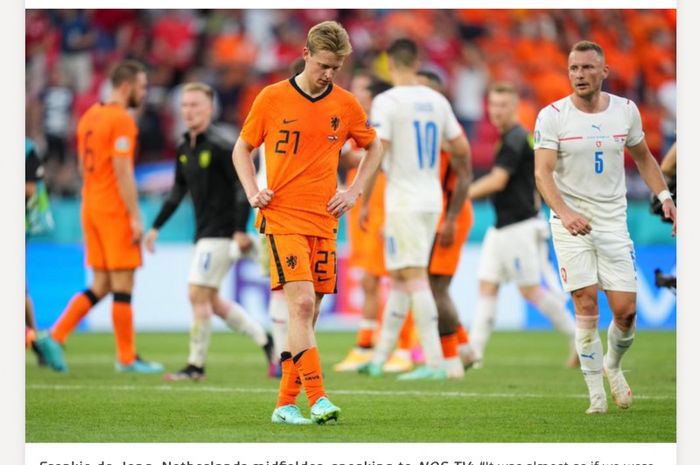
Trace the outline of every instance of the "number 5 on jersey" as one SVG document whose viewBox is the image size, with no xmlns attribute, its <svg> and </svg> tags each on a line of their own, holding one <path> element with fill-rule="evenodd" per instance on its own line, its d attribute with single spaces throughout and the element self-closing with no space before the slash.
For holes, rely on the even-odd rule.
<svg viewBox="0 0 700 465">
<path fill-rule="evenodd" d="M 603 151 L 596 151 L 595 154 L 595 162 L 594 166 L 596 175 L 597 174 L 601 174 L 603 172 L 604 168 L 603 155 Z"/>
</svg>

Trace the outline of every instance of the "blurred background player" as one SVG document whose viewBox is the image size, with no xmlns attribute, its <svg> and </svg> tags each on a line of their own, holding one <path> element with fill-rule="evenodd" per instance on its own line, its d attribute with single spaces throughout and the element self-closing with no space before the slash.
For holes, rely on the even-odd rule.
<svg viewBox="0 0 700 465">
<path fill-rule="evenodd" d="M 358 268 L 362 271 L 361 284 L 363 297 L 362 313 L 356 338 L 356 344 L 342 361 L 333 366 L 336 372 L 354 371 L 371 360 L 376 335 L 379 327 L 382 299 L 381 278 L 386 275 L 383 250 L 384 242 L 383 232 L 384 222 L 384 204 L 385 174 L 380 170 L 369 200 L 370 206 L 370 215 L 364 228 L 360 224 L 361 203 L 356 204 L 348 213 L 347 220 L 350 249 L 350 265 Z M 372 99 L 378 94 L 389 89 L 391 85 L 374 77 L 366 71 L 355 74 L 351 80 L 350 89 L 366 113 L 370 114 Z M 342 162 L 356 167 L 365 154 L 365 150 L 357 147 L 351 139 L 343 149 Z M 356 175 L 356 168 L 351 168 L 347 174 L 347 182 L 351 183 Z"/>
<path fill-rule="evenodd" d="M 534 154 L 531 136 L 518 120 L 518 95 L 514 86 L 506 82 L 496 82 L 489 87 L 487 109 L 490 120 L 500 134 L 493 166 L 490 172 L 480 178 L 470 186 L 469 197 L 473 199 L 491 198 L 496 215 L 496 224 L 489 228 L 484 239 L 478 274 L 479 278 L 479 293 L 475 315 L 470 330 L 470 342 L 463 358 L 466 366 L 481 363 L 495 321 L 499 289 L 500 285 L 511 280 L 516 282 L 523 297 L 542 312 L 552 322 L 553 326 L 570 340 L 572 355 L 566 362 L 571 367 L 578 366 L 573 342 L 574 332 L 574 320 L 558 293 L 541 286 L 542 272 L 541 249 L 548 247 L 542 237 L 542 221 L 539 216 L 540 200 L 535 186 L 534 171 Z"/>
<path fill-rule="evenodd" d="M 466 200 L 458 216 L 450 218 L 447 213 L 452 207 L 458 178 L 451 165 L 449 151 L 440 149 L 440 179 L 443 195 L 442 212 L 432 247 L 428 271 L 431 288 L 438 310 L 438 327 L 447 370 L 451 378 L 462 378 L 464 371 L 459 350 L 468 343 L 468 336 L 459 319 L 459 314 L 449 292 L 450 285 L 459 263 L 463 246 L 467 240 L 474 221 L 473 207 L 470 200 Z M 419 82 L 444 95 L 445 91 L 441 78 L 434 72 L 422 70 L 417 73 Z"/>
<path fill-rule="evenodd" d="M 255 99 L 233 151 L 233 161 L 251 206 L 259 208 L 256 225 L 267 237 L 271 255 L 271 289 L 284 289 L 289 313 L 288 344 L 281 357 L 282 369 L 278 401 L 271 418 L 273 423 L 302 425 L 338 419 L 340 409 L 329 400 L 325 392 L 320 357 L 315 338 L 315 327 L 323 294 L 335 293 L 337 276 L 336 237 L 339 217 L 354 205 L 369 177 L 377 169 L 381 156 L 381 145 L 363 110 L 352 94 L 334 85 L 332 80 L 352 50 L 347 32 L 336 21 L 325 21 L 310 28 L 303 52 L 305 67 L 301 74 L 265 87 Z M 356 179 L 346 190 L 337 190 L 338 153 L 350 137 L 368 150 L 360 165 Z M 264 142 L 268 188 L 258 189 L 251 151 Z M 295 403 L 302 386 L 308 398 L 311 420 L 304 418 Z"/>
<path fill-rule="evenodd" d="M 448 102 L 444 96 L 425 86 L 419 85 L 416 74 L 418 63 L 418 50 L 414 41 L 407 39 L 398 39 L 388 48 L 389 66 L 393 88 L 377 96 L 372 103 L 372 119 L 386 152 L 385 237 L 385 259 L 390 278 L 390 292 L 387 300 L 380 337 L 371 362 L 360 369 L 372 376 L 380 376 L 386 361 L 397 340 L 399 331 L 410 308 L 413 312 L 425 358 L 426 364 L 408 373 L 400 375 L 398 379 L 443 379 L 447 377 L 438 332 L 438 310 L 430 288 L 428 277 L 428 262 L 442 207 L 438 152 L 444 139 L 453 155 L 452 164 L 458 177 L 453 203 L 447 213 L 448 219 L 453 220 L 459 215 L 466 197 L 470 174 L 468 142 Z M 362 222 L 368 213 L 368 202 L 363 200 Z M 365 196 L 371 195 L 372 178 Z"/>
<path fill-rule="evenodd" d="M 205 364 L 211 336 L 211 315 L 218 315 L 233 331 L 239 331 L 252 339 L 265 353 L 269 366 L 272 362 L 273 343 L 262 327 L 238 304 L 221 298 L 218 290 L 235 257 L 251 250 L 254 246 L 246 231 L 250 207 L 230 161 L 230 155 L 234 142 L 228 139 L 212 125 L 214 91 L 207 85 L 197 82 L 184 85 L 181 101 L 181 114 L 187 129 L 181 144 L 177 148 L 175 166 L 175 181 L 170 193 L 160 210 L 145 238 L 145 247 L 150 253 L 155 253 L 155 244 L 159 231 L 175 211 L 187 193 L 191 195 L 196 219 L 195 250 L 190 271 L 188 293 L 193 313 L 193 319 L 190 335 L 190 349 L 187 366 L 175 373 L 168 373 L 164 379 L 171 381 L 204 379 L 205 375 Z"/>
<path fill-rule="evenodd" d="M 53 218 L 49 206 L 49 200 L 43 180 L 44 176 L 44 167 L 32 139 L 26 138 L 25 143 L 25 240 L 29 240 L 31 236 L 45 233 L 53 229 Z M 31 347 L 37 358 L 40 366 L 46 366 L 46 360 L 36 343 L 37 329 L 33 303 L 29 293 L 27 284 L 25 291 L 25 342 L 27 347 Z"/>
<path fill-rule="evenodd" d="M 646 144 L 640 113 L 635 103 L 628 99 L 602 91 L 603 81 L 608 77 L 609 69 L 602 49 L 597 43 L 581 40 L 572 46 L 568 59 L 568 75 L 573 93 L 548 105 L 540 111 L 535 129 L 536 173 L 537 187 L 552 211 L 550 222 L 564 289 L 572 294 L 576 316 L 575 341 L 581 367 L 589 393 L 590 404 L 586 414 L 607 413 L 607 398 L 604 387 L 603 375 L 608 379 L 613 400 L 619 408 L 627 409 L 632 405 L 632 392 L 621 369 L 621 360 L 633 342 L 635 333 L 637 277 L 634 247 L 627 228 L 627 207 L 623 152 L 627 148 L 643 180 L 662 205 L 664 216 L 673 222 L 672 234 L 676 232 L 676 209 L 660 168 Z M 604 290 L 613 315 L 608 331 L 608 346 L 605 355 L 598 332 L 598 288 Z"/>
<path fill-rule="evenodd" d="M 115 66 L 110 77 L 112 88 L 106 103 L 99 102 L 92 105 L 80 119 L 77 129 L 79 162 L 84 181 L 82 195 L 82 223 L 85 240 L 86 262 L 93 271 L 93 281 L 89 288 L 75 295 L 48 334 L 44 334 L 36 341 L 53 370 L 64 372 L 68 369 L 64 359 L 62 344 L 91 308 L 110 292 L 113 296 L 112 313 L 117 350 L 116 370 L 121 372 L 150 373 L 163 372 L 162 364 L 142 360 L 136 353 L 133 314 L 131 303 L 135 269 L 141 265 L 140 242 L 144 233 L 134 175 L 134 157 L 138 129 L 128 110 L 137 108 L 145 98 L 147 89 L 147 78 L 144 66 L 136 61 L 126 60 Z"/>
</svg>

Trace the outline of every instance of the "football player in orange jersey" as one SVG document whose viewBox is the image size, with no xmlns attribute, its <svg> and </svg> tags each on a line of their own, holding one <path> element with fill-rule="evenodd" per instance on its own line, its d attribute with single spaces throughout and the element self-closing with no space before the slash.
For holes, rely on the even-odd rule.
<svg viewBox="0 0 700 465">
<path fill-rule="evenodd" d="M 81 217 L 85 237 L 86 263 L 93 271 L 93 280 L 88 289 L 75 294 L 58 320 L 48 334 L 44 334 L 36 341 L 53 370 L 64 372 L 68 369 L 64 359 L 62 345 L 68 336 L 93 306 L 109 293 L 113 295 L 112 313 L 117 349 L 116 369 L 121 372 L 156 373 L 163 371 L 162 364 L 143 361 L 136 353 L 131 298 L 134 282 L 134 272 L 141 264 L 140 242 L 143 234 L 143 225 L 138 205 L 138 195 L 133 171 L 135 148 L 138 130 L 135 121 L 127 110 L 139 106 L 146 96 L 147 80 L 145 68 L 138 62 L 127 60 L 117 65 L 110 74 L 112 89 L 107 103 L 98 102 L 91 106 L 80 119 L 77 130 L 79 165 L 83 180 Z"/>
<path fill-rule="evenodd" d="M 321 424 L 331 419 L 337 420 L 340 410 L 327 397 L 324 389 L 320 358 L 316 345 L 314 330 L 323 294 L 335 292 L 337 264 L 335 245 L 339 217 L 353 207 L 362 192 L 369 175 L 377 169 L 381 155 L 381 145 L 362 108 L 351 93 L 333 84 L 333 79 L 352 50 L 346 30 L 335 21 L 326 21 L 311 27 L 303 53 L 305 70 L 290 79 L 266 86 L 256 98 L 233 151 L 233 161 L 251 206 L 259 209 L 256 222 L 259 231 L 267 236 L 271 259 L 271 289 L 284 289 L 289 311 L 289 330 L 286 350 L 281 354 L 282 374 L 277 405 L 272 415 L 272 422 L 280 424 Z M 350 137 L 367 151 L 353 183 L 346 189 L 337 189 L 337 172 L 340 149 Z M 260 189 L 256 181 L 251 151 L 264 143 L 268 187 Z M 303 416 L 296 405 L 296 397 L 304 387 L 311 409 L 311 420 Z"/>
</svg>

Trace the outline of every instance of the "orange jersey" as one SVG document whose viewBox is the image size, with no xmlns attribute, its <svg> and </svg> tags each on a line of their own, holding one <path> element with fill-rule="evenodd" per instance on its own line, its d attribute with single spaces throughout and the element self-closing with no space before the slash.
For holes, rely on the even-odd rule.
<svg viewBox="0 0 700 465">
<path fill-rule="evenodd" d="M 386 275 L 384 260 L 384 245 L 383 230 L 385 213 L 384 208 L 384 193 L 386 185 L 386 175 L 380 170 L 377 177 L 369 202 L 369 213 L 367 231 L 362 230 L 360 226 L 360 213 L 362 202 L 358 201 L 354 207 L 348 212 L 347 220 L 350 245 L 350 265 L 356 266 L 373 275 L 378 276 Z M 357 170 L 353 169 L 348 172 L 348 184 L 354 180 Z"/>
<path fill-rule="evenodd" d="M 133 119 L 125 109 L 119 105 L 96 103 L 89 108 L 80 119 L 77 128 L 78 154 L 83 166 L 83 184 L 82 195 L 84 206 L 89 209 L 102 212 L 123 212 L 128 210 L 120 195 L 113 166 L 113 157 L 120 156 L 127 157 L 133 162 L 138 129 Z"/>
<path fill-rule="evenodd" d="M 253 147 L 259 147 L 264 141 L 267 176 L 267 185 L 274 193 L 274 197 L 267 207 L 259 211 L 255 225 L 263 234 L 299 234 L 330 238 L 335 238 L 339 221 L 327 211 L 327 204 L 336 192 L 338 163 L 341 148 L 348 139 L 353 138 L 359 147 L 367 147 L 376 135 L 360 105 L 352 94 L 333 84 L 320 96 L 311 98 L 298 87 L 293 78 L 265 87 L 256 98 L 241 131 L 241 138 Z"/>
</svg>

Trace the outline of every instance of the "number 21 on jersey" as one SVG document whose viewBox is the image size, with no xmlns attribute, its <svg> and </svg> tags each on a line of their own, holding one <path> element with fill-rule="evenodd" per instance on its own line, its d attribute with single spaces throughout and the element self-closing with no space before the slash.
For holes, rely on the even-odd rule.
<svg viewBox="0 0 700 465">
<path fill-rule="evenodd" d="M 435 165 L 437 157 L 437 145 L 438 141 L 437 132 L 437 126 L 434 121 L 421 122 L 414 119 L 413 124 L 415 132 L 417 148 L 418 164 L 419 168 L 422 169 L 427 168 L 432 169 Z"/>
</svg>

